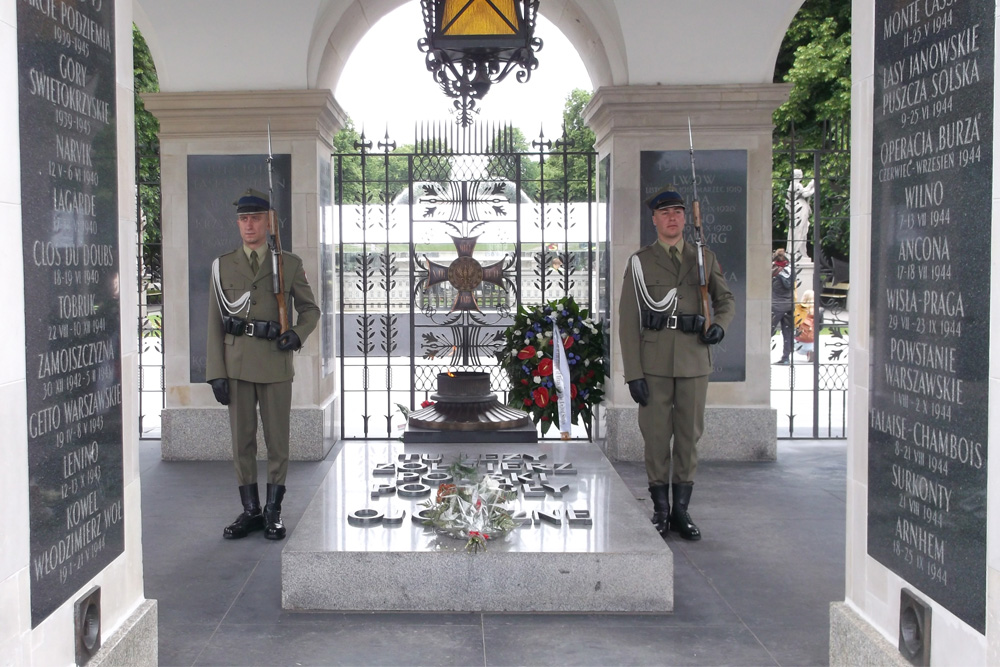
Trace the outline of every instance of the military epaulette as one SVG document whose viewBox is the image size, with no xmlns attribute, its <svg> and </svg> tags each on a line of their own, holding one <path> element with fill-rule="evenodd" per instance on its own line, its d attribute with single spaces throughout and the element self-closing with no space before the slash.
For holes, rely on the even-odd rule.
<svg viewBox="0 0 1000 667">
<path fill-rule="evenodd" d="M 656 247 L 659 242 L 655 241 L 650 244 L 641 248 L 634 253 L 637 255 L 648 252 L 652 252 Z"/>
</svg>

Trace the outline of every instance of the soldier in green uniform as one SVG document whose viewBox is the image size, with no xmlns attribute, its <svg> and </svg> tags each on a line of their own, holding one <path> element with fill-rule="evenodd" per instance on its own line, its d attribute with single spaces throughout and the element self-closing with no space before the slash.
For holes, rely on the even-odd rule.
<svg viewBox="0 0 1000 667">
<path fill-rule="evenodd" d="M 294 353 L 319 322 L 320 312 L 298 255 L 282 252 L 285 301 L 291 314 L 293 305 L 297 315 L 295 324 L 285 332 L 280 331 L 278 302 L 273 287 L 272 249 L 267 245 L 270 204 L 266 195 L 250 189 L 235 202 L 242 246 L 216 259 L 213 265 L 209 299 L 206 378 L 220 404 L 228 405 L 234 461 L 243 511 L 223 532 L 226 539 L 244 538 L 252 531 L 265 530 L 265 539 L 281 540 L 286 532 L 280 517 L 288 460 Z M 266 504 L 262 513 L 257 482 L 257 409 L 259 405 L 268 457 Z"/>
<path fill-rule="evenodd" d="M 623 356 L 624 374 L 631 396 L 639 405 L 639 424 L 645 444 L 645 464 L 654 511 L 652 520 L 661 535 L 672 529 L 688 540 L 700 540 L 701 534 L 688 512 L 697 462 L 697 443 L 703 431 L 709 375 L 712 369 L 711 346 L 721 341 L 734 316 L 735 303 L 713 252 L 705 249 L 705 272 L 712 311 L 710 328 L 704 329 L 706 313 L 702 312 L 696 245 L 684 242 L 685 203 L 678 193 L 667 188 L 648 201 L 658 240 L 631 256 L 625 274 L 619 309 L 619 337 Z M 673 489 L 673 512 L 668 490 Z"/>
</svg>

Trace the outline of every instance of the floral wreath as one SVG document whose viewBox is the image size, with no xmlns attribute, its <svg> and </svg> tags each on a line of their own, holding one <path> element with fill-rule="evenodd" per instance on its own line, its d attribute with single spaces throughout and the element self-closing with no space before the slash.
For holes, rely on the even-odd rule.
<svg viewBox="0 0 1000 667">
<path fill-rule="evenodd" d="M 605 363 L 605 337 L 602 321 L 592 319 L 588 310 L 579 306 L 572 297 L 568 297 L 529 309 L 520 306 L 513 323 L 505 332 L 505 346 L 498 354 L 500 363 L 507 373 L 512 386 L 508 396 L 508 404 L 528 412 L 536 425 L 541 424 L 543 436 L 558 419 L 559 401 L 568 398 L 561 396 L 554 380 L 553 336 L 554 326 L 559 330 L 569 372 L 569 396 L 572 422 L 576 423 L 577 417 L 582 415 L 587 433 L 591 438 L 590 425 L 596 407 L 604 398 L 603 382 L 607 374 Z M 559 423 L 564 439 L 568 438 L 569 425 Z"/>
</svg>

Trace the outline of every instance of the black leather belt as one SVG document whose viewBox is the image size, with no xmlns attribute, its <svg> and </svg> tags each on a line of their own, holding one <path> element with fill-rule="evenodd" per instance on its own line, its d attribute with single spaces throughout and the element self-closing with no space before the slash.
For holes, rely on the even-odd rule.
<svg viewBox="0 0 1000 667">
<path fill-rule="evenodd" d="M 670 315 L 649 309 L 641 309 L 641 322 L 643 328 L 655 330 L 668 329 L 679 330 L 686 333 L 695 333 L 701 331 L 704 325 L 704 316 L 692 314 Z"/>
<path fill-rule="evenodd" d="M 227 316 L 223 318 L 225 331 L 230 334 L 236 336 L 246 335 L 252 337 L 264 338 L 267 340 L 274 340 L 280 335 L 281 331 L 280 323 L 274 321 L 256 320 L 246 320 L 242 318 Z"/>
<path fill-rule="evenodd" d="M 274 321 L 252 320 L 248 320 L 245 332 L 245 335 L 253 337 L 264 338 L 268 340 L 275 340 L 280 334 L 280 323 Z"/>
</svg>

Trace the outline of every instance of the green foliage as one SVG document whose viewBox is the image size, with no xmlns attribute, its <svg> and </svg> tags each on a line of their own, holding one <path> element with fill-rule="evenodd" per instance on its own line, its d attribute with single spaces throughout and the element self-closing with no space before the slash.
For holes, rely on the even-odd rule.
<svg viewBox="0 0 1000 667">
<path fill-rule="evenodd" d="M 137 140 L 143 144 L 153 144 L 156 140 L 159 129 L 159 122 L 153 115 L 146 110 L 140 95 L 142 93 L 159 91 L 157 72 L 147 45 L 140 31 L 133 24 L 133 66 L 135 119 Z"/>
<path fill-rule="evenodd" d="M 490 159 L 486 172 L 493 178 L 516 182 L 519 173 L 522 189 L 528 196 L 537 201 L 540 190 L 541 169 L 538 162 L 530 158 L 526 155 L 531 152 L 528 142 L 520 128 L 508 127 L 503 129 L 490 147 L 495 156 Z"/>
<path fill-rule="evenodd" d="M 153 284 L 153 293 L 149 295 L 151 302 L 159 298 L 158 289 L 162 279 L 162 252 L 160 166 L 158 137 L 159 123 L 155 116 L 146 110 L 140 94 L 159 91 L 157 72 L 147 45 L 138 28 L 133 24 L 133 63 L 135 136 L 137 156 L 137 180 L 140 221 L 142 231 L 144 284 Z"/>
<path fill-rule="evenodd" d="M 594 134 L 583 121 L 583 111 L 592 96 L 592 92 L 579 89 L 575 89 L 567 96 L 563 113 L 564 137 L 545 158 L 544 168 L 545 172 L 546 190 L 543 197 L 544 201 L 559 201 L 588 202 L 594 198 L 595 194 L 591 189 L 591 174 L 596 170 L 595 157 L 589 154 L 593 151 L 596 139 Z"/>
<path fill-rule="evenodd" d="M 415 147 L 411 144 L 401 145 L 387 151 L 378 145 L 378 140 L 372 140 L 366 136 L 363 142 L 367 144 L 365 156 L 361 157 L 362 139 L 352 119 L 348 118 L 347 123 L 334 137 L 334 153 L 342 156 L 334 165 L 340 170 L 334 174 L 334 187 L 338 189 L 338 197 L 344 204 L 385 204 L 391 202 L 409 187 L 411 163 L 413 180 L 437 182 L 450 180 L 451 164 L 448 155 L 415 155 Z"/>
<path fill-rule="evenodd" d="M 361 161 L 357 159 L 345 159 L 336 161 L 334 168 L 339 170 L 333 174 L 334 186 L 338 192 L 337 199 L 346 203 L 361 203 L 362 199 L 362 174 Z M 345 126 L 334 136 L 333 145 L 333 153 L 338 154 L 348 154 L 357 153 L 360 149 L 361 138 L 355 127 L 352 119 L 348 118 Z"/>
<path fill-rule="evenodd" d="M 590 174 L 597 168 L 590 153 L 594 150 L 595 136 L 583 121 L 583 110 L 591 99 L 592 92 L 576 89 L 567 96 L 563 113 L 565 135 L 548 152 L 531 146 L 520 128 L 506 127 L 497 132 L 489 148 L 491 156 L 485 167 L 486 177 L 514 182 L 520 180 L 522 190 L 533 200 L 561 201 L 567 196 L 569 201 L 588 201 L 593 198 Z M 440 182 L 450 180 L 454 166 L 448 153 L 446 140 L 438 139 L 439 154 L 417 156 L 413 145 L 401 145 L 388 152 L 379 149 L 378 140 L 364 139 L 371 144 L 362 160 L 359 153 L 363 141 L 353 121 L 348 119 L 346 126 L 334 136 L 334 153 L 340 154 L 339 172 L 333 175 L 340 200 L 346 203 L 382 204 L 391 201 L 408 186 L 411 166 L 413 182 Z M 542 177 L 544 169 L 545 193 L 542 192 Z"/>
<path fill-rule="evenodd" d="M 788 100 L 774 112 L 773 237 L 776 244 L 787 236 L 789 217 L 784 201 L 793 168 L 802 169 L 805 181 L 814 179 L 818 169 L 821 175 L 819 216 L 824 255 L 845 258 L 849 256 L 849 209 L 850 155 L 846 141 L 839 140 L 847 137 L 851 97 L 851 0 L 806 0 L 793 20 L 782 43 L 776 63 L 774 81 L 794 84 Z"/>
</svg>

